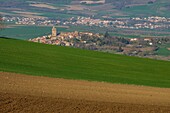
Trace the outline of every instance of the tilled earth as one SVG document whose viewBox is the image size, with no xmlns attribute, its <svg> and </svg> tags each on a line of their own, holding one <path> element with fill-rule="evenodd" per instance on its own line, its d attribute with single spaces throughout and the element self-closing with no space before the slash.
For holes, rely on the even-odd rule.
<svg viewBox="0 0 170 113">
<path fill-rule="evenodd" d="M 155 113 L 170 113 L 170 88 L 158 88 L 141 86 L 129 85 L 114 84 L 99 82 L 93 82 L 77 80 L 70 80 L 42 77 L 24 75 L 11 73 L 0 72 L 0 113 L 14 112 L 15 113 L 21 112 L 22 113 L 96 113 Z"/>
</svg>

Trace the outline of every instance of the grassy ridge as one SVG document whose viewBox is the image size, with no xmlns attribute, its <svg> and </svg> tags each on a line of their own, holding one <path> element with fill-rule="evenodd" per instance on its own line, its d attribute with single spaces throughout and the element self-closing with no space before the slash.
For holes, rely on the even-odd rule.
<svg viewBox="0 0 170 113">
<path fill-rule="evenodd" d="M 75 79 L 80 79 L 94 81 L 102 81 L 116 83 L 131 84 L 144 85 L 162 87 L 170 87 L 170 72 L 169 68 L 170 66 L 170 62 L 160 61 L 155 60 L 124 56 L 97 52 L 84 50 L 65 47 L 46 45 L 19 40 L 9 39 L 0 38 L 0 71 L 14 72 L 19 73 L 34 75 L 41 76 L 45 76 L 62 78 Z"/>
</svg>

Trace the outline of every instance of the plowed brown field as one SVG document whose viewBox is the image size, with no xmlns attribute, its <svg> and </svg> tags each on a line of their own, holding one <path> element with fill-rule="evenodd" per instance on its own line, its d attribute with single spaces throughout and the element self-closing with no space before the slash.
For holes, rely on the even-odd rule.
<svg viewBox="0 0 170 113">
<path fill-rule="evenodd" d="M 141 86 L 128 85 L 114 84 L 98 82 L 93 82 L 73 80 L 58 79 L 54 78 L 42 77 L 30 76 L 18 74 L 0 72 L 0 113 L 12 112 L 16 113 L 20 112 L 27 113 L 75 113 L 79 112 L 80 113 L 99 113 L 97 112 L 104 113 L 170 113 L 170 88 L 157 88 Z"/>
</svg>

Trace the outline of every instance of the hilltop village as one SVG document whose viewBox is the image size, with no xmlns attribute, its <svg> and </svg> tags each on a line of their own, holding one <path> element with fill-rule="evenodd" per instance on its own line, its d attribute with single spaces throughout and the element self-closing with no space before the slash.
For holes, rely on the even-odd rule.
<svg viewBox="0 0 170 113">
<path fill-rule="evenodd" d="M 37 42 L 47 44 L 57 45 L 66 46 L 74 46 L 78 47 L 81 45 L 77 42 L 80 42 L 82 44 L 86 44 L 88 43 L 84 37 L 88 36 L 86 37 L 97 38 L 95 39 L 103 37 L 103 35 L 91 33 L 89 32 L 77 32 L 79 31 L 71 32 L 64 32 L 58 33 L 56 28 L 54 26 L 52 29 L 52 34 L 47 36 L 38 37 L 33 39 L 29 39 L 29 41 Z M 92 43 L 95 45 L 96 45 L 96 43 Z"/>
<path fill-rule="evenodd" d="M 47 44 L 63 46 L 68 46 L 85 49 L 92 50 L 107 52 L 111 53 L 122 54 L 130 56 L 134 56 L 145 57 L 153 58 L 157 59 L 170 60 L 170 57 L 162 57 L 157 55 L 157 50 L 158 50 L 160 45 L 169 44 L 170 44 L 170 40 L 168 37 L 160 38 L 153 38 L 148 37 L 144 38 L 124 38 L 112 36 L 111 37 L 107 31 L 105 34 L 94 33 L 88 32 L 77 32 L 79 31 L 71 32 L 58 32 L 56 27 L 53 27 L 52 30 L 52 34 L 48 35 L 49 36 L 44 36 L 31 39 L 29 39 L 29 41 Z M 169 49 L 170 51 L 170 48 L 168 48 Z"/>
</svg>

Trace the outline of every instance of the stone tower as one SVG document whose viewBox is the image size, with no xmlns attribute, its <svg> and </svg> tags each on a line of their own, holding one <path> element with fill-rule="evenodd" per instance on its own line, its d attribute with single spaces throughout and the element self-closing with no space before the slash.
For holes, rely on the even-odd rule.
<svg viewBox="0 0 170 113">
<path fill-rule="evenodd" d="M 53 25 L 52 32 L 52 37 L 56 37 L 57 35 L 57 30 Z"/>
</svg>

